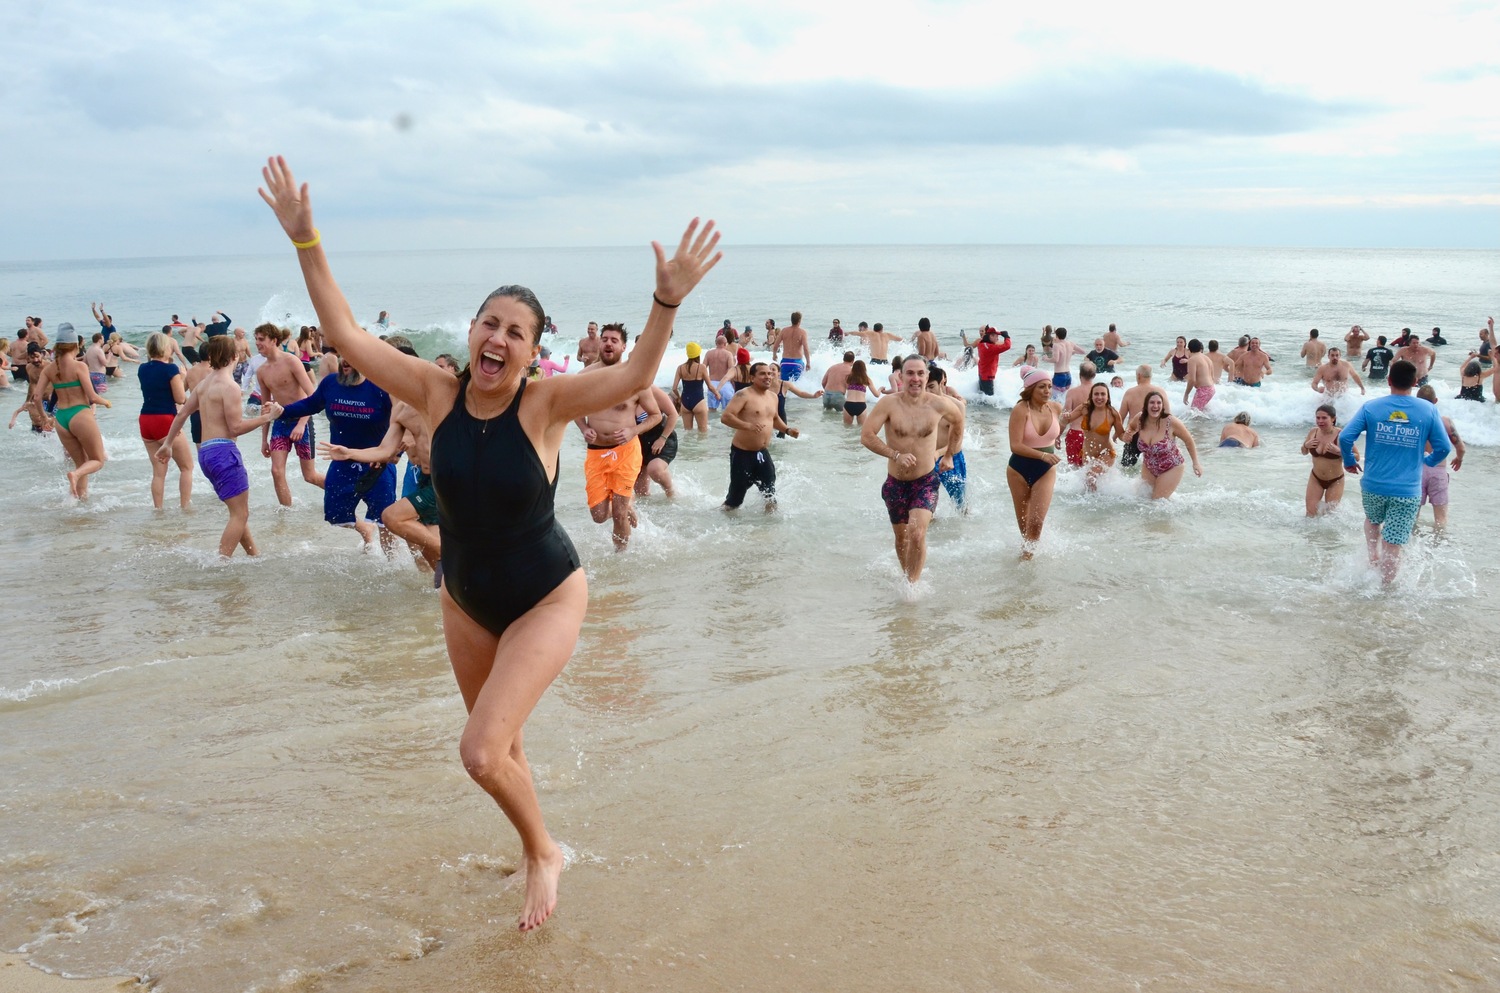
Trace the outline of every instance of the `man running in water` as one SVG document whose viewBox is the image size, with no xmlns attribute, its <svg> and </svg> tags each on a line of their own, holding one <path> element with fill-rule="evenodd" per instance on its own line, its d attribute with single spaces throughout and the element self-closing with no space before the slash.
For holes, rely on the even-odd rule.
<svg viewBox="0 0 1500 993">
<path fill-rule="evenodd" d="M 231 338 L 219 337 L 209 341 L 203 349 L 207 365 L 211 370 L 191 391 L 154 456 L 164 465 L 172 456 L 172 447 L 184 424 L 196 413 L 200 414 L 202 430 L 198 456 L 200 468 L 228 509 L 229 520 L 219 542 L 219 556 L 229 559 L 240 546 L 251 557 L 259 554 L 248 526 L 249 508 L 248 477 L 235 439 L 264 425 L 281 415 L 281 407 L 274 401 L 267 402 L 258 418 L 247 419 L 242 416 L 242 395 L 231 375 L 234 346 Z"/>
<path fill-rule="evenodd" d="M 586 494 L 592 518 L 597 524 L 613 520 L 613 541 L 616 552 L 625 551 L 637 520 L 633 503 L 637 478 L 642 468 L 642 451 L 638 436 L 661 423 L 662 415 L 650 387 L 609 408 L 575 420 L 588 446 L 585 465 Z M 601 330 L 599 361 L 586 368 L 582 374 L 615 366 L 623 361 L 629 332 L 620 324 L 608 324 Z"/>
<path fill-rule="evenodd" d="M 773 349 L 773 361 L 780 354 L 780 377 L 785 381 L 794 382 L 800 378 L 810 362 L 810 355 L 807 332 L 801 326 L 802 312 L 792 312 L 790 326 L 781 329 Z"/>
<path fill-rule="evenodd" d="M 1366 463 L 1361 482 L 1362 498 L 1365 515 L 1364 532 L 1371 566 L 1378 568 L 1386 586 L 1393 582 L 1399 570 L 1401 551 L 1409 540 L 1421 505 L 1422 466 L 1439 466 L 1453 450 L 1436 406 L 1412 396 L 1418 370 L 1410 361 L 1398 360 L 1391 367 L 1388 378 L 1391 395 L 1367 401 L 1338 435 L 1346 473 L 1362 473 L 1353 446 L 1362 433 L 1366 435 Z M 1424 446 L 1431 450 L 1424 456 Z"/>
<path fill-rule="evenodd" d="M 591 365 L 598 361 L 600 352 L 599 329 L 597 322 L 591 320 L 587 325 L 586 337 L 579 340 L 575 357 L 586 366 Z"/>
<path fill-rule="evenodd" d="M 873 325 L 873 329 L 866 329 L 862 322 L 860 329 L 849 333 L 853 334 L 861 338 L 867 346 L 869 350 L 871 364 L 889 365 L 889 347 L 891 343 L 901 341 L 900 336 L 884 330 L 882 323 L 878 322 Z"/>
<path fill-rule="evenodd" d="M 945 396 L 926 391 L 928 372 L 926 360 L 918 355 L 906 357 L 901 368 L 901 391 L 880 398 L 861 430 L 861 444 L 887 460 L 888 476 L 881 492 L 892 525 L 898 561 L 909 583 L 918 582 L 925 564 L 927 528 L 935 511 L 940 484 L 940 473 L 954 470 L 954 456 L 962 451 L 964 413 L 960 404 Z M 938 454 L 938 425 L 945 420 L 948 426 L 948 441 L 941 458 Z"/>
<path fill-rule="evenodd" d="M 1051 397 L 1054 402 L 1062 402 L 1072 382 L 1070 367 L 1072 355 L 1083 352 L 1080 347 L 1066 340 L 1067 336 L 1067 328 L 1059 327 L 1053 333 L 1053 341 L 1049 353 L 1049 360 L 1054 364 Z"/>
<path fill-rule="evenodd" d="M 1188 344 L 1189 354 L 1183 401 L 1195 410 L 1205 410 L 1208 402 L 1214 397 L 1216 376 L 1212 362 L 1204 352 L 1202 341 L 1194 337 Z"/>
<path fill-rule="evenodd" d="M 311 415 L 298 418 L 283 417 L 262 431 L 261 452 L 263 457 L 270 459 L 273 484 L 279 504 L 285 508 L 293 505 L 286 469 L 289 454 L 295 449 L 298 456 L 302 477 L 308 483 L 321 489 L 325 487 L 325 476 L 318 471 L 315 459 L 316 443 L 314 427 Z M 282 329 L 268 323 L 257 327 L 253 333 L 257 352 L 262 361 L 255 373 L 257 388 L 254 392 L 263 400 L 274 400 L 284 406 L 289 406 L 311 395 L 314 387 L 302 363 L 292 354 L 281 349 L 280 344 L 284 340 Z"/>
<path fill-rule="evenodd" d="M 1342 395 L 1346 390 L 1351 379 L 1358 385 L 1362 396 L 1366 392 L 1364 384 L 1350 363 L 1342 359 L 1340 350 L 1336 347 L 1327 350 L 1327 361 L 1319 366 L 1311 382 L 1311 387 L 1315 392 L 1326 393 L 1330 398 Z"/>
<path fill-rule="evenodd" d="M 765 510 L 768 514 L 776 508 L 776 471 L 768 447 L 773 432 L 782 432 L 794 438 L 799 436 L 798 429 L 788 427 L 778 414 L 777 375 L 769 363 L 759 362 L 751 366 L 751 388 L 737 391 L 721 416 L 721 423 L 736 431 L 731 441 L 729 489 L 722 510 L 737 510 L 752 484 L 760 489 L 765 499 Z"/>
</svg>

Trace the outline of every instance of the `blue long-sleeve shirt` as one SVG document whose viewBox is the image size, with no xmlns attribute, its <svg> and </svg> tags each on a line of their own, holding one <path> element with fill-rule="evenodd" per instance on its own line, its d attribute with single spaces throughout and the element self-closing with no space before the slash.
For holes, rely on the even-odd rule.
<svg viewBox="0 0 1500 993">
<path fill-rule="evenodd" d="M 322 377 L 312 395 L 286 406 L 280 420 L 290 421 L 326 410 L 332 443 L 355 449 L 377 448 L 388 430 L 392 404 L 388 394 L 368 380 L 363 380 L 356 386 L 342 386 L 336 375 Z"/>
<path fill-rule="evenodd" d="M 1417 498 L 1421 497 L 1421 465 L 1437 466 L 1450 454 L 1452 447 L 1436 406 L 1411 394 L 1394 394 L 1366 402 L 1339 434 L 1339 441 L 1345 467 L 1354 467 L 1353 446 L 1361 433 L 1366 434 L 1366 452 L 1361 489 L 1375 495 Z M 1429 443 L 1433 450 L 1424 456 L 1423 451 Z"/>
</svg>

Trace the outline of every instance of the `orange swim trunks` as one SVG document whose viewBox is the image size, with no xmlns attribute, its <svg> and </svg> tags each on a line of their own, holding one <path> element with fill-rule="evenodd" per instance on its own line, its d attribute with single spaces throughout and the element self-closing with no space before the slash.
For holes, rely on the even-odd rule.
<svg viewBox="0 0 1500 993">
<path fill-rule="evenodd" d="M 610 448 L 589 448 L 586 453 L 585 470 L 586 495 L 589 507 L 596 507 L 611 495 L 631 496 L 642 464 L 641 448 L 638 440 L 633 438 L 624 444 Z"/>
</svg>

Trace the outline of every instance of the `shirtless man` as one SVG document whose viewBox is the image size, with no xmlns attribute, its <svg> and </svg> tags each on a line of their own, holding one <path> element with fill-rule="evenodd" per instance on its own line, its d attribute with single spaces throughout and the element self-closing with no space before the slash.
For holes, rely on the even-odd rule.
<svg viewBox="0 0 1500 993">
<path fill-rule="evenodd" d="M 20 367 L 25 374 L 25 395 L 21 404 L 13 413 L 7 427 L 13 429 L 20 414 L 25 410 L 31 421 L 32 433 L 45 433 L 54 431 L 54 422 L 46 410 L 40 390 L 42 373 L 48 361 L 46 349 L 41 345 L 34 342 L 27 342 L 27 355 Z"/>
<path fill-rule="evenodd" d="M 1183 401 L 1194 410 L 1203 411 L 1215 394 L 1216 375 L 1211 361 L 1204 351 L 1202 341 L 1194 337 L 1188 344 L 1189 354 L 1185 389 Z"/>
<path fill-rule="evenodd" d="M 721 423 L 733 429 L 735 433 L 731 441 L 729 489 L 722 510 L 734 510 L 740 507 L 751 485 L 760 489 L 765 498 L 765 510 L 768 514 L 776 508 L 776 471 L 767 447 L 773 432 L 781 432 L 796 438 L 799 430 L 787 426 L 777 412 L 777 374 L 769 363 L 759 362 L 751 366 L 752 382 L 751 388 L 737 392 L 721 416 Z"/>
<path fill-rule="evenodd" d="M 1406 343 L 1396 351 L 1395 356 L 1397 361 L 1404 360 L 1413 364 L 1417 370 L 1417 386 L 1426 385 L 1430 373 L 1436 359 L 1436 351 L 1406 329 Z"/>
<path fill-rule="evenodd" d="M 1259 387 L 1264 376 L 1272 373 L 1270 356 L 1260 348 L 1260 338 L 1251 336 L 1246 350 L 1238 359 L 1235 366 L 1236 375 L 1235 382 L 1240 385 Z"/>
<path fill-rule="evenodd" d="M 1460 471 L 1466 452 L 1466 447 L 1451 419 L 1446 415 L 1440 415 L 1453 450 L 1452 463 L 1442 462 L 1435 466 L 1423 465 L 1421 492 L 1421 505 L 1431 504 L 1434 512 L 1434 525 L 1440 529 L 1446 527 L 1449 498 L 1449 467 L 1454 472 Z M 1417 396 L 1435 405 L 1439 402 L 1435 389 L 1429 385 L 1418 389 Z M 1425 446 L 1425 452 L 1431 452 L 1431 444 Z"/>
<path fill-rule="evenodd" d="M 1107 332 L 1102 336 L 1105 347 L 1118 353 L 1122 349 L 1130 344 L 1129 342 L 1124 340 L 1118 332 L 1114 323 L 1110 323 Z"/>
<path fill-rule="evenodd" d="M 913 340 L 918 355 L 929 363 L 941 357 L 946 358 L 946 354 L 941 351 L 939 342 L 936 335 L 931 331 L 931 323 L 928 318 L 924 317 L 918 321 L 918 330 Z"/>
<path fill-rule="evenodd" d="M 1302 346 L 1299 354 L 1305 359 L 1307 367 L 1315 369 L 1321 364 L 1328 349 L 1327 345 L 1318 340 L 1318 328 L 1310 329 L 1308 340 Z"/>
<path fill-rule="evenodd" d="M 842 357 L 842 361 L 829 367 L 820 383 L 824 409 L 842 411 L 845 400 L 845 391 L 855 358 L 854 351 L 845 351 Z"/>
<path fill-rule="evenodd" d="M 736 352 L 729 347 L 727 337 L 722 334 L 717 334 L 714 347 L 702 356 L 709 386 L 708 405 L 710 410 L 721 410 L 727 405 L 729 397 L 733 395 L 732 375 L 736 368 Z"/>
<path fill-rule="evenodd" d="M 1139 365 L 1136 371 L 1136 384 L 1125 391 L 1120 401 L 1120 414 L 1127 434 L 1134 430 L 1134 421 L 1141 416 L 1145 397 L 1152 387 L 1152 367 L 1147 364 Z M 1164 416 L 1170 413 L 1169 404 L 1163 392 L 1164 408 Z"/>
<path fill-rule="evenodd" d="M 768 318 L 765 323 L 765 347 L 772 349 L 773 355 L 777 353 L 779 338 L 779 330 L 776 325 L 774 319 Z"/>
<path fill-rule="evenodd" d="M 1353 325 L 1344 337 L 1346 345 L 1345 354 L 1357 356 L 1363 354 L 1363 345 L 1370 337 L 1360 325 Z"/>
<path fill-rule="evenodd" d="M 873 325 L 873 329 L 867 329 L 862 321 L 859 330 L 850 333 L 860 337 L 869 349 L 871 364 L 889 365 L 889 347 L 891 343 L 901 341 L 900 336 L 884 330 L 882 323 L 878 322 Z"/>
<path fill-rule="evenodd" d="M 294 420 L 278 420 L 262 431 L 261 454 L 270 459 L 274 487 L 279 504 L 284 507 L 292 507 L 292 493 L 287 479 L 286 466 L 290 452 L 296 448 L 303 480 L 321 489 L 325 487 L 325 476 L 318 472 L 315 459 L 316 439 L 311 416 Z M 254 339 L 258 353 L 264 360 L 255 374 L 262 402 L 274 400 L 284 408 L 313 394 L 314 387 L 302 364 L 295 355 L 281 350 L 282 331 L 274 325 L 264 323 L 254 330 Z"/>
<path fill-rule="evenodd" d="M 1080 347 L 1067 340 L 1067 329 L 1059 326 L 1053 333 L 1053 342 L 1049 352 L 1049 359 L 1054 365 L 1051 396 L 1054 402 L 1059 402 L 1063 399 L 1072 383 L 1072 377 L 1069 370 L 1072 356 L 1083 352 Z"/>
<path fill-rule="evenodd" d="M 898 561 L 909 583 L 917 583 L 925 564 L 927 528 L 937 504 L 941 473 L 954 470 L 954 456 L 962 451 L 964 413 L 961 405 L 948 397 L 926 391 L 928 375 L 927 362 L 919 355 L 906 357 L 901 368 L 901 391 L 880 398 L 861 430 L 861 444 L 887 460 L 888 475 L 881 492 L 892 525 Z M 938 451 L 938 423 L 947 422 L 948 440 L 940 458 Z M 885 440 L 879 437 L 884 428 Z"/>
<path fill-rule="evenodd" d="M 19 332 L 14 340 L 9 345 L 7 353 L 12 366 L 12 377 L 14 382 L 23 383 L 29 383 L 27 368 L 28 357 L 27 348 L 29 342 L 29 332 L 31 325 L 31 320 L 28 316 L 25 329 Z"/>
<path fill-rule="evenodd" d="M 791 382 L 798 380 L 806 369 L 810 359 L 807 333 L 801 326 L 802 312 L 792 312 L 790 326 L 780 330 L 777 341 L 773 347 L 773 360 L 780 354 L 780 374 L 782 379 Z"/>
<path fill-rule="evenodd" d="M 198 323 L 194 316 L 191 326 L 183 327 L 183 334 L 182 351 L 189 363 L 196 364 L 199 360 L 198 349 L 206 334 L 207 326 Z"/>
<path fill-rule="evenodd" d="M 1327 361 L 1319 367 L 1312 380 L 1311 386 L 1314 391 L 1327 394 L 1331 398 L 1341 396 L 1347 389 L 1349 380 L 1352 379 L 1358 385 L 1362 396 L 1366 391 L 1363 382 L 1350 363 L 1342 359 L 1340 350 L 1335 347 L 1327 350 Z"/>
<path fill-rule="evenodd" d="M 90 347 L 83 353 L 82 360 L 88 368 L 91 381 L 96 393 L 103 395 L 107 390 L 108 377 L 107 373 L 108 357 L 105 346 L 105 335 L 101 332 L 97 332 L 93 335 Z"/>
<path fill-rule="evenodd" d="M 1069 388 L 1064 395 L 1062 402 L 1064 423 L 1068 423 L 1074 410 L 1086 404 L 1089 398 L 1097 372 L 1096 366 L 1090 361 L 1086 360 L 1080 364 L 1079 384 Z M 1084 431 L 1077 427 L 1069 427 L 1064 436 L 1064 446 L 1067 464 L 1074 466 L 1083 466 Z"/>
<path fill-rule="evenodd" d="M 1230 372 L 1233 364 L 1231 359 L 1219 350 L 1219 342 L 1215 339 L 1211 339 L 1208 343 L 1208 357 L 1213 373 L 1213 380 L 1216 385 L 1226 372 Z"/>
<path fill-rule="evenodd" d="M 1248 349 L 1249 335 L 1243 335 L 1239 338 L 1237 346 L 1229 351 L 1227 356 L 1229 363 L 1228 369 L 1231 382 L 1236 382 L 1238 378 L 1237 367 L 1238 361 Z"/>
<path fill-rule="evenodd" d="M 642 468 L 642 455 L 638 436 L 661 422 L 663 416 L 650 387 L 609 408 L 575 420 L 588 446 L 585 465 L 586 494 L 592 518 L 597 524 L 613 520 L 613 541 L 616 552 L 625 552 L 637 519 L 633 504 L 636 480 Z M 629 334 L 621 324 L 606 324 L 599 335 L 600 347 L 598 362 L 588 365 L 582 374 L 616 365 L 623 361 Z"/>
<path fill-rule="evenodd" d="M 936 441 L 938 461 L 935 465 L 940 481 L 962 516 L 968 516 L 969 506 L 967 500 L 967 469 L 964 454 L 961 450 L 950 453 L 949 446 L 952 439 L 951 421 L 943 419 L 939 421 Z M 966 401 L 946 383 L 947 375 L 941 367 L 931 366 L 929 370 L 927 391 L 950 399 L 966 412 Z M 941 460 L 946 456 L 952 457 L 953 469 L 944 471 L 941 466 Z"/>
<path fill-rule="evenodd" d="M 239 546 L 251 557 L 259 554 L 248 527 L 249 506 L 248 497 L 249 481 L 235 438 L 259 428 L 280 416 L 282 409 L 276 402 L 268 402 L 260 416 L 249 420 L 243 417 L 240 389 L 230 376 L 234 350 L 231 338 L 219 337 L 206 343 L 204 350 L 210 372 L 197 384 L 176 416 L 155 457 L 164 464 L 170 459 L 172 446 L 182 427 L 195 412 L 201 415 L 202 441 L 199 451 L 200 468 L 228 509 L 229 520 L 219 542 L 219 556 L 228 559 Z"/>
<path fill-rule="evenodd" d="M 599 327 L 596 321 L 589 321 L 587 327 L 586 337 L 579 341 L 575 357 L 586 366 L 591 365 L 598 361 L 600 350 Z"/>
</svg>

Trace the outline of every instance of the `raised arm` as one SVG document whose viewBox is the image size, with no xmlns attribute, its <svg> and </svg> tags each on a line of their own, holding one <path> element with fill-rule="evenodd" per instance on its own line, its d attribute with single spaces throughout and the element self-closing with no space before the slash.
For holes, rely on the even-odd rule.
<svg viewBox="0 0 1500 993">
<path fill-rule="evenodd" d="M 716 250 L 719 239 L 712 220 L 701 226 L 696 217 L 685 230 L 670 260 L 659 243 L 651 242 L 656 259 L 655 288 L 650 314 L 631 354 L 630 361 L 590 371 L 588 375 L 549 378 L 532 385 L 538 399 L 546 405 L 549 426 L 563 425 L 587 414 L 608 408 L 651 386 L 665 354 L 678 306 L 723 256 Z"/>
<path fill-rule="evenodd" d="M 363 330 L 334 278 L 314 221 L 306 182 L 299 187 L 285 159 L 279 156 L 270 159 L 262 172 L 267 186 L 258 190 L 297 249 L 298 260 L 325 339 L 360 372 L 396 398 L 405 401 L 424 415 L 435 396 L 451 397 L 455 390 L 454 378 L 434 365 L 396 350 Z"/>
</svg>

